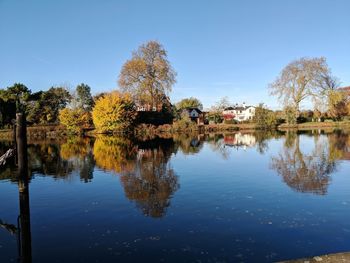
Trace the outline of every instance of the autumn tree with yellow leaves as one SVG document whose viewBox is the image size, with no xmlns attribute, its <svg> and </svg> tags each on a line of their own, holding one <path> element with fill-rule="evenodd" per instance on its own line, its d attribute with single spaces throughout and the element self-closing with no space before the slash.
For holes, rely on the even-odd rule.
<svg viewBox="0 0 350 263">
<path fill-rule="evenodd" d="M 113 92 L 105 94 L 97 100 L 94 107 L 92 112 L 93 122 L 97 130 L 101 132 L 112 132 L 120 130 L 124 131 L 128 130 L 133 126 L 136 116 L 136 112 L 135 105 L 130 94 L 126 93 L 122 93 L 117 91 L 113 91 Z"/>
<path fill-rule="evenodd" d="M 122 68 L 119 78 L 119 85 L 123 91 L 129 92 L 137 103 L 143 105 L 150 105 L 152 108 L 164 103 L 164 98 L 166 98 L 167 93 L 171 91 L 173 85 L 176 81 L 176 73 L 167 58 L 167 53 L 163 46 L 158 41 L 150 41 L 140 46 L 136 51 L 134 51 L 131 59 L 125 62 Z"/>
<path fill-rule="evenodd" d="M 87 128 L 91 126 L 91 113 L 83 110 L 79 108 L 65 108 L 59 111 L 59 120 L 61 124 L 65 126 L 68 132 L 72 134 L 78 134 L 82 133 L 84 128 Z"/>
</svg>

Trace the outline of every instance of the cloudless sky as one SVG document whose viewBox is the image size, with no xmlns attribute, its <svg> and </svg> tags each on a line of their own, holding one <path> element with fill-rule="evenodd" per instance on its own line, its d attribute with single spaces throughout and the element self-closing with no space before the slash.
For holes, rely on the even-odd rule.
<svg viewBox="0 0 350 263">
<path fill-rule="evenodd" d="M 305 57 L 325 56 L 334 74 L 339 77 L 345 87 L 350 84 L 350 0 L 215 0 L 168 0 L 113 0 L 61 0 L 57 1 L 41 0 L 0 0 L 0 88 L 4 88 L 16 82 L 22 82 L 33 91 L 46 90 L 53 85 L 67 84 L 74 88 L 77 84 L 84 82 L 91 86 L 93 93 L 116 89 L 119 72 L 124 62 L 131 57 L 131 52 L 141 44 L 150 40 L 159 40 L 168 52 L 168 58 L 177 73 L 177 82 L 170 95 L 172 101 L 176 102 L 185 97 L 194 96 L 200 99 L 207 108 L 224 96 L 228 96 L 232 102 L 255 104 L 262 102 L 275 109 L 278 105 L 276 100 L 268 95 L 267 85 L 275 79 L 285 65 L 296 58 Z"/>
</svg>

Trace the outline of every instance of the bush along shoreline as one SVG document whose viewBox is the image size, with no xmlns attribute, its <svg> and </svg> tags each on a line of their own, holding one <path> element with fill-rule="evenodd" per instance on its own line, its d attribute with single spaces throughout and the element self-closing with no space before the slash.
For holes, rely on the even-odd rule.
<svg viewBox="0 0 350 263">
<path fill-rule="evenodd" d="M 171 124 L 155 125 L 142 123 L 128 129 L 122 129 L 103 131 L 96 129 L 92 127 L 83 129 L 81 133 L 71 133 L 64 125 L 47 125 L 27 126 L 27 134 L 28 138 L 36 139 L 52 139 L 63 138 L 71 136 L 95 136 L 103 134 L 108 135 L 127 135 L 141 137 L 153 137 L 161 134 L 164 135 L 169 134 L 169 135 L 181 133 L 196 133 L 229 132 L 245 131 L 266 130 L 288 130 L 292 129 L 301 130 L 328 129 L 350 129 L 350 121 L 336 122 L 309 122 L 291 125 L 289 124 L 283 124 L 273 127 L 268 127 L 262 128 L 254 123 L 240 124 L 219 124 L 197 125 L 196 123 L 186 120 L 179 120 Z M 4 129 L 0 131 L 0 139 L 7 140 L 13 140 L 13 129 Z"/>
</svg>

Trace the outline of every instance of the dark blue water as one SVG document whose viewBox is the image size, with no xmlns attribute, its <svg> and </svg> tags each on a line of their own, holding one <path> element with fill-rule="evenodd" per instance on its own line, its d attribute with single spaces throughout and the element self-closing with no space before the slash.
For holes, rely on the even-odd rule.
<svg viewBox="0 0 350 263">
<path fill-rule="evenodd" d="M 111 137 L 71 139 L 60 142 L 29 140 L 29 180 L 31 257 L 33 262 L 261 262 L 271 262 L 350 250 L 350 137 L 347 132 L 341 131 L 329 133 L 315 131 L 298 134 L 294 132 L 274 133 L 243 133 L 220 135 L 184 135 L 146 140 Z M 0 219 L 3 226 L 0 230 L 0 262 L 16 262 L 19 258 L 17 229 L 11 233 L 9 225 L 16 228 L 19 214 L 19 190 L 14 159 L 0 169 Z M 0 155 L 12 146 L 10 142 L 1 142 Z"/>
</svg>

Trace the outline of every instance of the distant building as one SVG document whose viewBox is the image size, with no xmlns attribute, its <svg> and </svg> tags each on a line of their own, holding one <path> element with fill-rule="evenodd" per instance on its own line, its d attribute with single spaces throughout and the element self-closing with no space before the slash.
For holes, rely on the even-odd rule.
<svg viewBox="0 0 350 263">
<path fill-rule="evenodd" d="M 205 113 L 200 110 L 201 109 L 195 108 L 186 108 L 181 111 L 182 114 L 186 114 L 190 119 L 198 124 L 204 124 L 204 121 Z"/>
<path fill-rule="evenodd" d="M 226 108 L 222 113 L 224 119 L 227 120 L 235 120 L 239 122 L 244 121 L 252 120 L 255 115 L 255 107 L 253 106 L 246 106 L 244 102 L 243 104 L 239 106 L 237 103 L 235 106 Z"/>
<path fill-rule="evenodd" d="M 170 108 L 172 107 L 170 100 L 168 96 L 163 95 L 159 102 L 154 106 L 152 108 L 151 104 L 147 103 L 138 102 L 138 101 L 135 102 L 137 111 L 148 112 L 161 112 L 164 106 Z"/>
</svg>

